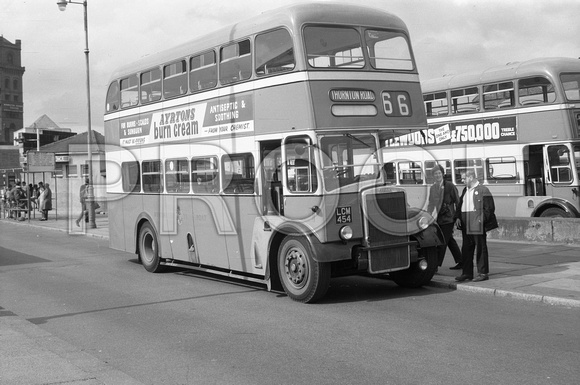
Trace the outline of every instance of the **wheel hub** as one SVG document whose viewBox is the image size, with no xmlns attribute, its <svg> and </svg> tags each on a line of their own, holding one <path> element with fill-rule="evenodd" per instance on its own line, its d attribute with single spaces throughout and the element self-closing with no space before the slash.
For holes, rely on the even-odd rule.
<svg viewBox="0 0 580 385">
<path fill-rule="evenodd" d="M 286 274 L 291 282 L 296 285 L 300 285 L 304 282 L 307 275 L 306 263 L 305 256 L 297 250 L 292 250 L 287 253 L 285 260 L 285 270 Z"/>
</svg>

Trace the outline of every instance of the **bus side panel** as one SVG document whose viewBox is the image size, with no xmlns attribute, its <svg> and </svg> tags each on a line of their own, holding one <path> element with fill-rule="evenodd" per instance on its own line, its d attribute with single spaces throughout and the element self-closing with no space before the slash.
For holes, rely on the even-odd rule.
<svg viewBox="0 0 580 385">
<path fill-rule="evenodd" d="M 570 133 L 568 120 L 569 118 L 565 110 L 560 110 L 558 111 L 542 112 L 522 114 L 517 115 L 518 119 L 518 140 L 521 142 L 545 142 L 547 139 L 546 132 L 549 132 L 551 137 L 556 140 L 562 140 L 570 137 Z M 526 129 L 531 127 L 536 127 L 539 129 Z"/>
<path fill-rule="evenodd" d="M 328 218 L 324 218 L 327 214 L 326 205 L 330 205 L 335 206 L 338 199 L 335 195 L 327 195 L 328 200 L 321 196 L 315 195 L 299 195 L 287 194 L 284 198 L 284 211 L 285 217 L 304 224 L 315 231 L 317 237 L 322 243 L 327 241 L 325 233 Z M 335 207 L 332 207 L 332 213 L 328 213 L 334 220 L 334 215 Z M 314 209 L 318 206 L 318 210 Z"/>
<path fill-rule="evenodd" d="M 310 85 L 313 105 L 315 109 L 316 126 L 320 128 L 357 127 L 374 127 L 383 128 L 388 126 L 411 127 L 424 127 L 425 121 L 425 112 L 419 83 L 409 82 L 381 81 L 363 81 L 359 80 L 347 81 L 312 81 Z M 363 119 L 359 116 L 335 116 L 330 112 L 333 105 L 361 104 L 361 103 L 374 105 L 377 113 L 373 116 L 369 115 Z M 356 90 L 371 90 L 374 94 L 374 101 L 363 102 L 357 101 L 356 103 L 351 101 L 345 102 L 331 100 L 330 91 L 339 89 Z M 402 115 L 398 108 L 392 116 L 387 116 L 383 102 L 383 92 L 392 96 L 397 94 L 405 96 L 405 108 L 403 112 L 409 115 Z M 411 99 L 407 101 L 407 95 Z"/>
<path fill-rule="evenodd" d="M 227 207 L 225 215 L 230 215 L 235 226 L 236 233 L 229 234 L 224 237 L 229 261 L 231 270 L 241 271 L 254 274 L 264 275 L 264 271 L 262 267 L 257 267 L 251 252 L 254 225 L 255 219 L 259 214 L 254 195 L 241 195 L 239 196 L 223 196 Z"/>
<path fill-rule="evenodd" d="M 143 212 L 143 197 L 139 194 L 128 194 L 120 199 L 111 199 L 108 203 L 108 209 L 110 213 L 123 213 L 123 215 L 109 215 L 109 221 L 110 247 L 116 249 L 134 253 L 136 249 L 136 243 L 138 235 L 136 231 L 138 215 Z"/>
<path fill-rule="evenodd" d="M 225 243 L 221 234 L 223 225 L 220 221 L 221 217 L 219 206 L 221 197 L 216 195 L 212 196 L 189 196 L 176 197 L 175 222 L 175 230 L 171 236 L 171 245 L 174 259 L 186 261 L 225 269 L 229 267 Z M 189 243 L 193 241 L 193 249 Z"/>
<path fill-rule="evenodd" d="M 146 212 L 152 222 L 152 224 L 157 232 L 157 239 L 161 253 L 160 254 L 160 258 L 172 258 L 171 248 L 169 236 L 171 233 L 172 229 L 167 227 L 167 224 L 162 216 L 161 196 L 154 194 L 142 194 L 142 203 L 140 206 L 137 201 L 130 200 L 131 204 L 135 201 L 136 205 L 132 207 L 125 207 L 125 213 L 132 212 L 136 214 L 130 215 L 129 224 L 133 223 L 137 225 L 138 216 L 142 213 Z"/>
<path fill-rule="evenodd" d="M 126 242 L 127 238 L 133 238 L 132 233 L 127 235 L 124 217 L 123 215 L 109 215 L 109 244 L 111 248 L 124 251 L 133 252 L 134 248 L 127 248 L 127 244 Z M 108 204 L 108 211 L 111 213 L 120 213 L 124 212 L 124 203 L 127 198 L 121 199 L 114 199 L 114 194 Z"/>
<path fill-rule="evenodd" d="M 514 200 L 525 195 L 523 184 L 492 184 L 486 184 L 492 194 L 494 199 L 495 209 L 496 214 L 506 217 L 521 216 L 522 212 L 518 213 L 520 205 L 518 204 L 514 204 Z M 529 211 L 524 216 L 529 216 L 531 213 L 531 208 Z M 527 203 L 524 204 L 523 207 L 527 207 Z"/>
<path fill-rule="evenodd" d="M 257 135 L 265 133 L 286 132 L 294 128 L 298 129 L 311 128 L 313 125 L 313 118 L 311 104 L 311 100 L 304 96 L 309 95 L 309 89 L 306 82 L 301 82 L 285 85 L 259 89 L 254 92 L 255 98 L 254 108 L 255 114 L 255 134 Z M 291 105 L 287 101 L 292 101 Z"/>
</svg>

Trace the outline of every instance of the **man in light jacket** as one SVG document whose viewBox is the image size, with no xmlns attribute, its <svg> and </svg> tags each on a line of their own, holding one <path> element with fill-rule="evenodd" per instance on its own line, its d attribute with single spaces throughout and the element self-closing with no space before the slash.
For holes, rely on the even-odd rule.
<svg viewBox="0 0 580 385">
<path fill-rule="evenodd" d="M 489 268 L 488 251 L 486 237 L 487 232 L 498 227 L 497 220 L 495 214 L 495 206 L 493 196 L 487 187 L 480 184 L 476 177 L 475 171 L 471 169 L 466 171 L 465 180 L 466 185 L 460 198 L 456 217 L 458 226 L 462 231 L 463 242 L 462 249 L 462 259 L 463 267 L 462 276 L 456 277 L 456 281 L 461 282 L 473 279 L 474 282 L 488 280 Z M 476 254 L 476 259 L 478 276 L 474 278 L 473 271 L 473 261 L 474 251 Z"/>
</svg>

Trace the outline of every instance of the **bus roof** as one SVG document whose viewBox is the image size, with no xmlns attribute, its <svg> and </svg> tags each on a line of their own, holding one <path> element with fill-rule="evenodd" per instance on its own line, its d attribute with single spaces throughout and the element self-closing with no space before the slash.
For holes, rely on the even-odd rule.
<svg viewBox="0 0 580 385">
<path fill-rule="evenodd" d="M 117 69 L 113 75 L 111 80 L 172 61 L 205 51 L 217 46 L 249 36 L 253 34 L 283 26 L 287 28 L 294 33 L 298 32 L 304 23 L 341 24 L 359 25 L 384 28 L 386 24 L 393 28 L 407 32 L 407 28 L 404 22 L 398 17 L 390 13 L 372 8 L 355 5 L 340 4 L 325 2 L 315 2 L 292 5 L 265 12 L 251 18 L 196 38 L 174 47 L 148 56 Z"/>
<path fill-rule="evenodd" d="M 544 75 L 548 76 L 552 78 L 563 72 L 580 72 L 580 59 L 558 57 L 560 58 L 539 58 L 521 62 L 514 62 L 508 63 L 502 66 L 494 66 L 483 71 L 467 73 L 458 75 L 450 75 L 439 78 L 427 80 L 421 83 L 423 93 L 426 93 L 467 87 L 524 77 Z"/>
</svg>

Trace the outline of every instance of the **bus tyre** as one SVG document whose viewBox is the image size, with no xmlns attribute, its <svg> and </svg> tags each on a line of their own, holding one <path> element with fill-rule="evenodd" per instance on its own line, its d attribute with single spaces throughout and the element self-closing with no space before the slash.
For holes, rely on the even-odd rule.
<svg viewBox="0 0 580 385">
<path fill-rule="evenodd" d="M 139 247 L 138 252 L 139 258 L 144 268 L 148 271 L 154 273 L 161 272 L 165 267 L 161 265 L 161 261 L 159 255 L 159 251 L 157 237 L 153 228 L 149 223 L 145 223 L 141 228 L 139 234 Z"/>
<path fill-rule="evenodd" d="M 568 218 L 572 216 L 567 212 L 560 208 L 554 207 L 550 207 L 545 210 L 541 213 L 540 217 L 557 218 Z"/>
<path fill-rule="evenodd" d="M 278 267 L 281 283 L 287 295 L 292 299 L 296 301 L 306 303 L 313 302 L 323 297 L 329 287 L 330 275 L 330 265 L 327 263 L 319 263 L 314 260 L 307 241 L 301 237 L 297 237 L 289 236 L 283 241 L 279 250 L 278 259 Z"/>
<path fill-rule="evenodd" d="M 424 260 L 427 264 L 425 268 L 421 268 L 420 261 L 412 263 L 408 269 L 389 273 L 390 276 L 393 281 L 400 286 L 408 288 L 414 288 L 422 286 L 428 283 L 432 278 L 437 268 L 438 262 L 437 251 L 437 247 L 429 247 L 419 250 L 420 258 L 424 258 Z"/>
</svg>

